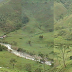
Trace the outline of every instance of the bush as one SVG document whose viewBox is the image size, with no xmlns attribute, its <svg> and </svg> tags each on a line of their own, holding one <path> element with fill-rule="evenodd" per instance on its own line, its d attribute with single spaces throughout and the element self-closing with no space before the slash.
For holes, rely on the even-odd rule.
<svg viewBox="0 0 72 72">
<path fill-rule="evenodd" d="M 0 51 L 7 50 L 7 47 L 6 47 L 2 45 L 0 45 Z"/>
<path fill-rule="evenodd" d="M 72 60 L 72 56 L 70 56 L 70 60 Z"/>
<path fill-rule="evenodd" d="M 41 35 L 38 37 L 42 39 L 43 37 L 43 35 Z"/>
<path fill-rule="evenodd" d="M 25 66 L 25 70 L 29 72 L 31 72 L 32 69 L 31 64 L 26 64 Z"/>
<path fill-rule="evenodd" d="M 49 29 L 49 32 L 53 32 L 55 30 L 53 29 Z"/>
<path fill-rule="evenodd" d="M 37 55 L 40 56 L 43 58 L 44 57 L 44 53 L 43 55 L 41 52 Z"/>
<path fill-rule="evenodd" d="M 28 43 L 31 47 L 31 41 L 29 39 Z"/>
<path fill-rule="evenodd" d="M 66 40 L 72 40 L 72 33 L 71 33 L 66 36 Z"/>
<path fill-rule="evenodd" d="M 21 48 L 17 48 L 19 49 L 16 51 L 21 52 L 25 52 L 27 51 Z"/>
<path fill-rule="evenodd" d="M 54 64 L 54 63 L 52 63 L 51 65 L 53 68 Z"/>
<path fill-rule="evenodd" d="M 22 19 L 22 23 L 25 24 L 28 22 L 29 22 L 29 18 L 27 17 L 23 17 Z"/>
</svg>

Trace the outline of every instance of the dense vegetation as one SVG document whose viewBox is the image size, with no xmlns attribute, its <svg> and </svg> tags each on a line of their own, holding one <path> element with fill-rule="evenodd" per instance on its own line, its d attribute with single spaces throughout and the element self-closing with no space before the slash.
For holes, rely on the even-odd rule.
<svg viewBox="0 0 72 72">
<path fill-rule="evenodd" d="M 1 45 L 0 46 L 0 51 L 8 50 L 7 49 L 5 46 Z"/>
<path fill-rule="evenodd" d="M 20 1 L 18 0 L 17 2 L 19 3 L 16 3 L 16 1 L 12 1 L 14 0 L 10 1 L 9 3 L 3 5 L 0 9 L 0 29 L 7 33 L 8 33 L 15 30 L 20 28 L 22 24 L 21 19 L 21 8 Z"/>
</svg>

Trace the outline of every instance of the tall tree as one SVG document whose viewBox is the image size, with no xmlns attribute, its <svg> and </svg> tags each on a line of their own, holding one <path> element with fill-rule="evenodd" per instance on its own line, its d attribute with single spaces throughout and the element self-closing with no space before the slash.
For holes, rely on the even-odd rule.
<svg viewBox="0 0 72 72">
<path fill-rule="evenodd" d="M 17 61 L 16 60 L 12 58 L 10 61 L 10 65 L 11 63 L 14 69 L 15 64 Z"/>
<path fill-rule="evenodd" d="M 62 44 L 60 43 L 57 48 L 60 52 L 61 56 L 62 61 L 63 59 L 63 64 L 65 68 L 66 66 L 66 55 L 69 51 L 70 53 L 69 45 L 65 44 Z"/>
<path fill-rule="evenodd" d="M 25 70 L 29 72 L 31 72 L 32 69 L 31 64 L 26 64 L 25 66 Z"/>
</svg>

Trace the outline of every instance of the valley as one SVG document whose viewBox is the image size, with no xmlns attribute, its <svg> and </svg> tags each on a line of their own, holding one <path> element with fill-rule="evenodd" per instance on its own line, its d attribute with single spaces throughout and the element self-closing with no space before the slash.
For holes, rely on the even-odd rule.
<svg viewBox="0 0 72 72">
<path fill-rule="evenodd" d="M 6 48 L 2 46 L 0 46 L 0 59 L 1 57 L 0 64 L 1 65 L 0 67 L 4 67 L 2 68 L 0 68 L 0 72 L 35 72 L 69 72 L 67 71 L 71 72 L 72 58 L 71 53 L 72 55 L 72 24 L 71 26 L 72 22 L 72 4 L 71 0 L 70 1 L 66 0 L 54 0 L 56 1 L 48 0 L 39 0 L 41 1 L 35 0 L 37 1 L 29 0 L 31 1 L 25 0 L 6 0 L 4 6 L 2 2 L 0 8 L 0 37 L 1 37 L 5 35 L 7 36 L 3 38 L 0 38 L 0 43 L 6 44 L 10 44 L 13 51 L 15 51 L 15 56 L 12 52 L 11 54 L 11 49 L 9 53 Z M 37 62 L 32 60 L 27 59 L 20 57 L 20 54 L 18 53 L 25 53 L 31 56 L 31 57 L 35 56 L 37 57 L 36 60 L 40 57 L 40 62 Z M 52 62 L 54 63 L 51 65 L 50 66 L 45 64 L 45 60 Z M 44 62 L 43 65 L 41 62 Z"/>
</svg>

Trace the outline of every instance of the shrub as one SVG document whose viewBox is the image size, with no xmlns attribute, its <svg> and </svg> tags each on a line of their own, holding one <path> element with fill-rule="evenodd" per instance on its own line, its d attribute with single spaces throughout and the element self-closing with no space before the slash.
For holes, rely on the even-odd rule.
<svg viewBox="0 0 72 72">
<path fill-rule="evenodd" d="M 43 35 L 41 35 L 38 37 L 42 39 L 43 37 Z"/>
<path fill-rule="evenodd" d="M 28 22 L 29 22 L 29 18 L 27 17 L 23 17 L 22 19 L 22 23 L 25 24 Z"/>
<path fill-rule="evenodd" d="M 25 52 L 27 51 L 21 48 L 17 48 L 19 49 L 16 51 L 21 52 Z"/>
<path fill-rule="evenodd" d="M 31 47 L 31 41 L 29 39 L 28 43 Z"/>
<path fill-rule="evenodd" d="M 38 55 L 39 56 L 41 56 L 43 58 L 45 55 L 40 52 Z"/>
<path fill-rule="evenodd" d="M 72 60 L 72 56 L 70 56 L 70 60 Z"/>
<path fill-rule="evenodd" d="M 31 68 L 31 64 L 26 64 L 25 66 L 25 70 L 29 72 L 31 72 L 32 66 Z"/>
<path fill-rule="evenodd" d="M 53 32 L 55 30 L 53 29 L 49 29 L 49 32 Z"/>
<path fill-rule="evenodd" d="M 7 50 L 7 47 L 6 47 L 2 45 L 0 45 L 0 51 Z"/>
</svg>

